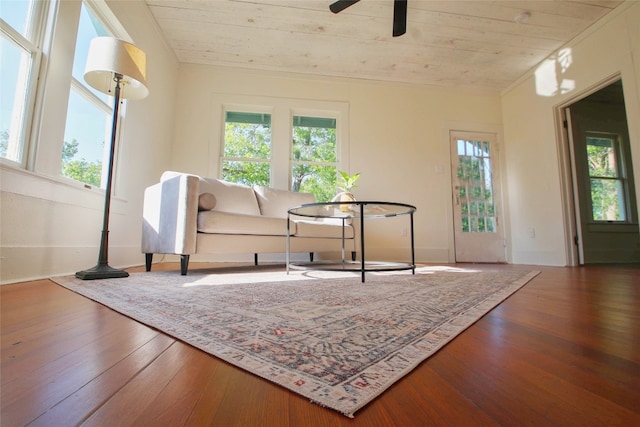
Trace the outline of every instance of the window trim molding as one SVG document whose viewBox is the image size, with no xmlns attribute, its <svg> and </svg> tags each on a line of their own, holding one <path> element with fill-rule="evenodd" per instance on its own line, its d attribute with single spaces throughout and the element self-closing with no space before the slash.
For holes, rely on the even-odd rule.
<svg viewBox="0 0 640 427">
<path fill-rule="evenodd" d="M 95 16 L 109 33 L 114 37 L 133 43 L 132 39 L 119 20 L 113 13 L 104 0 L 81 0 L 76 25 L 76 32 L 74 40 L 77 44 L 78 30 L 83 6 L 87 8 L 89 12 Z M 73 76 L 73 69 L 71 69 L 70 82 L 68 92 L 70 98 L 72 90 L 110 117 L 113 115 L 113 106 L 92 92 L 87 85 Z M 123 99 L 120 106 L 115 138 L 116 148 L 113 161 L 114 175 L 113 197 L 117 197 L 120 192 L 117 179 L 122 147 L 122 130 L 126 124 L 126 108 L 127 102 Z M 90 185 L 64 176 L 62 172 L 62 162 L 60 150 L 60 165 L 58 173 L 61 180 L 74 184 L 79 184 L 87 189 L 104 191 L 103 185 L 106 181 L 108 157 L 108 148 L 105 144 L 102 160 L 101 182 L 99 186 Z M 64 145 L 64 136 L 69 115 L 68 109 L 65 114 L 62 144 L 60 146 L 61 150 Z M 107 124 L 106 132 L 110 134 L 110 128 Z M 71 61 L 75 61 L 75 51 Z M 105 135 L 106 141 L 111 135 Z M 67 106 L 70 101 L 67 97 Z"/>
<path fill-rule="evenodd" d="M 83 3 L 95 14 L 112 34 L 114 36 L 130 43 L 134 43 L 132 38 L 108 6 L 105 0 L 82 0 Z"/>
<path fill-rule="evenodd" d="M 0 191 L 55 202 L 68 203 L 93 209 L 104 202 L 104 189 L 79 182 L 62 176 L 59 171 L 66 123 L 66 106 L 71 88 L 72 70 L 71 65 L 64 62 L 69 50 L 61 48 L 71 36 L 75 42 L 82 2 L 103 21 L 105 25 L 116 37 L 132 42 L 131 38 L 105 0 L 62 1 L 58 0 L 38 1 L 44 5 L 37 20 L 41 30 L 38 62 L 32 71 L 37 82 L 32 91 L 33 100 L 31 117 L 27 127 L 24 160 L 21 164 L 4 158 L 0 158 Z M 118 143 L 114 161 L 117 169 L 122 145 L 121 140 L 125 123 L 126 101 L 120 107 L 120 117 L 117 136 Z M 126 212 L 124 208 L 128 201 L 120 196 L 116 179 L 112 199 L 112 209 L 116 212 Z M 61 116 L 60 105 L 65 104 L 65 114 Z M 51 163 L 54 157 L 58 158 L 58 167 Z M 66 88 L 61 86 L 61 81 L 68 81 Z"/>
<path fill-rule="evenodd" d="M 336 132 L 338 144 L 337 163 L 339 169 L 349 171 L 349 103 L 345 101 L 331 101 L 297 98 L 241 95 L 225 93 L 212 93 L 212 127 L 209 153 L 216 153 L 216 158 L 210 160 L 207 172 L 208 176 L 220 177 L 223 150 L 225 119 L 225 111 L 263 112 L 271 114 L 272 126 L 271 187 L 289 190 L 291 183 L 290 171 L 291 167 L 290 150 L 292 134 L 292 121 L 294 115 L 328 117 L 336 119 Z"/>
<path fill-rule="evenodd" d="M 51 29 L 51 21 L 46 17 L 52 17 L 57 8 L 58 1 L 49 2 L 34 1 L 34 8 L 29 30 L 32 40 L 23 35 L 2 19 L 1 31 L 11 42 L 30 54 L 31 58 L 30 74 L 26 83 L 26 94 L 23 101 L 26 105 L 22 112 L 24 116 L 19 131 L 19 152 L 17 160 L 9 159 L 4 157 L 0 158 L 1 164 L 10 167 L 21 169 L 27 169 L 33 165 L 32 159 L 36 144 L 35 137 L 38 133 L 34 131 L 36 125 L 39 121 L 39 112 L 38 103 L 43 76 L 46 71 L 42 66 L 43 53 L 48 43 Z"/>
<path fill-rule="evenodd" d="M 627 163 L 625 158 L 621 141 L 622 136 L 616 133 L 593 131 L 586 130 L 584 134 L 587 140 L 586 145 L 589 146 L 588 138 L 597 138 L 608 139 L 611 141 L 616 163 L 616 176 L 614 177 L 591 175 L 588 164 L 586 167 L 585 177 L 589 190 L 589 203 L 591 206 L 588 223 L 593 225 L 632 224 L 632 216 L 630 193 L 626 168 Z M 596 219 L 593 211 L 594 203 L 592 198 L 593 190 L 592 182 L 594 179 L 619 183 L 623 193 L 622 197 L 624 205 L 621 213 L 624 213 L 624 219 L 609 220 L 605 219 Z M 588 152 L 587 154 L 587 162 L 588 160 Z"/>
</svg>

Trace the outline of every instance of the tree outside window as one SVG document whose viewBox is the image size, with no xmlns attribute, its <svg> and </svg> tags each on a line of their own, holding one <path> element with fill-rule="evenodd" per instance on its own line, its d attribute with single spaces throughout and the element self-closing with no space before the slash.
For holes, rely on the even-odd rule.
<svg viewBox="0 0 640 427">
<path fill-rule="evenodd" d="M 61 155 L 61 175 L 96 187 L 101 187 L 104 180 L 103 165 L 107 163 L 104 159 L 108 155 L 105 142 L 110 140 L 112 109 L 112 98 L 93 89 L 85 82 L 83 77 L 90 41 L 94 38 L 100 36 L 111 36 L 105 25 L 91 10 L 83 1 L 76 43 L 68 107 L 63 149 Z"/>
<path fill-rule="evenodd" d="M 271 146 L 271 114 L 227 111 L 225 115 L 225 126 L 221 174 L 222 179 L 230 182 L 241 183 L 247 185 L 261 185 L 270 186 Z"/>
<path fill-rule="evenodd" d="M 318 201 L 329 201 L 335 196 L 338 167 L 336 118 L 312 116 L 293 115 L 288 130 L 290 140 L 285 139 L 285 129 L 281 128 L 277 130 L 272 127 L 272 115 L 268 113 L 245 111 L 238 110 L 225 111 L 224 136 L 221 160 L 220 177 L 226 181 L 251 185 L 273 186 L 272 179 L 273 168 L 281 168 L 288 167 L 290 191 L 313 193 Z M 274 158 L 274 153 L 288 153 L 289 157 Z M 276 142 L 272 140 L 274 134 L 280 136 Z M 288 149 L 283 144 L 290 144 Z"/>
<path fill-rule="evenodd" d="M 592 216 L 594 221 L 626 221 L 626 211 L 624 179 L 621 163 L 619 146 L 616 135 L 587 136 L 587 158 L 591 192 Z"/>
<path fill-rule="evenodd" d="M 337 157 L 336 130 L 336 119 L 330 118 L 299 116 L 293 116 L 293 130 L 291 150 L 292 176 L 292 191 L 313 193 L 318 201 L 330 201 L 336 193 L 336 181 L 338 168 Z"/>
<path fill-rule="evenodd" d="M 491 162 L 491 147 L 489 141 L 477 141 L 458 139 L 457 143 L 458 159 L 457 176 L 459 184 L 458 195 L 461 210 L 462 232 L 484 232 L 493 233 L 497 232 L 495 212 L 495 203 L 493 193 L 493 182 Z"/>
</svg>

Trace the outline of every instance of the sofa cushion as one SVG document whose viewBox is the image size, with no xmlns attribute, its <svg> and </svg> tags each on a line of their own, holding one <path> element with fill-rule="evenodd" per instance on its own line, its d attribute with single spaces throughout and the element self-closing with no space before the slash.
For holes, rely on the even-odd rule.
<svg viewBox="0 0 640 427">
<path fill-rule="evenodd" d="M 265 216 L 272 217 L 286 218 L 288 209 L 298 205 L 315 202 L 315 195 L 308 193 L 295 192 L 254 185 L 254 189 L 260 210 L 261 214 Z"/>
<path fill-rule="evenodd" d="M 297 220 L 291 222 L 295 223 L 295 232 L 291 233 L 297 237 L 312 237 L 335 238 L 342 238 L 342 225 L 332 221 L 328 222 L 323 221 L 305 220 Z M 354 238 L 354 228 L 347 223 L 344 228 L 345 238 Z"/>
<path fill-rule="evenodd" d="M 215 211 L 227 212 L 250 215 L 260 215 L 260 211 L 256 197 L 252 188 L 245 185 L 227 182 L 222 180 L 200 177 L 199 193 L 212 193 L 216 199 Z"/>
<path fill-rule="evenodd" d="M 198 214 L 198 232 L 213 234 L 234 234 L 257 235 L 286 236 L 287 224 L 286 218 L 279 218 L 256 215 L 237 214 L 212 210 L 210 211 L 203 211 Z M 292 221 L 290 227 L 290 233 L 295 235 L 296 229 L 296 224 Z"/>
</svg>

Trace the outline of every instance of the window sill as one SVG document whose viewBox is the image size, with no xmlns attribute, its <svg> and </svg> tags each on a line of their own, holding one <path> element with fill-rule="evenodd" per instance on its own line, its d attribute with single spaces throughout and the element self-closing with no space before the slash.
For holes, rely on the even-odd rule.
<svg viewBox="0 0 640 427">
<path fill-rule="evenodd" d="M 98 188 L 62 177 L 54 177 L 41 174 L 0 163 L 0 191 L 30 197 L 89 208 L 98 208 L 102 209 L 105 197 L 104 189 Z M 125 200 L 112 195 L 112 209 L 127 203 Z"/>
</svg>

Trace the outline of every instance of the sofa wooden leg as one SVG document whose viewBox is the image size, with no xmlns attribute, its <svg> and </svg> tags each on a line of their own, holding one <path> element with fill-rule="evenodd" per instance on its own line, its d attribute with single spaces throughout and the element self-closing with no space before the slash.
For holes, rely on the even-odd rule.
<svg viewBox="0 0 640 427">
<path fill-rule="evenodd" d="M 313 262 L 314 258 L 314 254 L 313 252 L 309 252 L 309 256 L 310 262 Z"/>
<path fill-rule="evenodd" d="M 258 266 L 258 254 L 256 253 L 254 253 L 254 265 L 257 266 Z"/>
<path fill-rule="evenodd" d="M 181 255 L 180 261 L 181 275 L 187 275 L 188 266 L 189 260 L 190 255 L 186 254 L 187 255 Z"/>
<path fill-rule="evenodd" d="M 145 264 L 146 270 L 147 272 L 151 271 L 152 262 L 153 258 L 153 253 L 146 253 L 145 256 Z"/>
<path fill-rule="evenodd" d="M 351 251 L 351 257 L 352 261 L 356 261 L 356 251 Z"/>
</svg>

